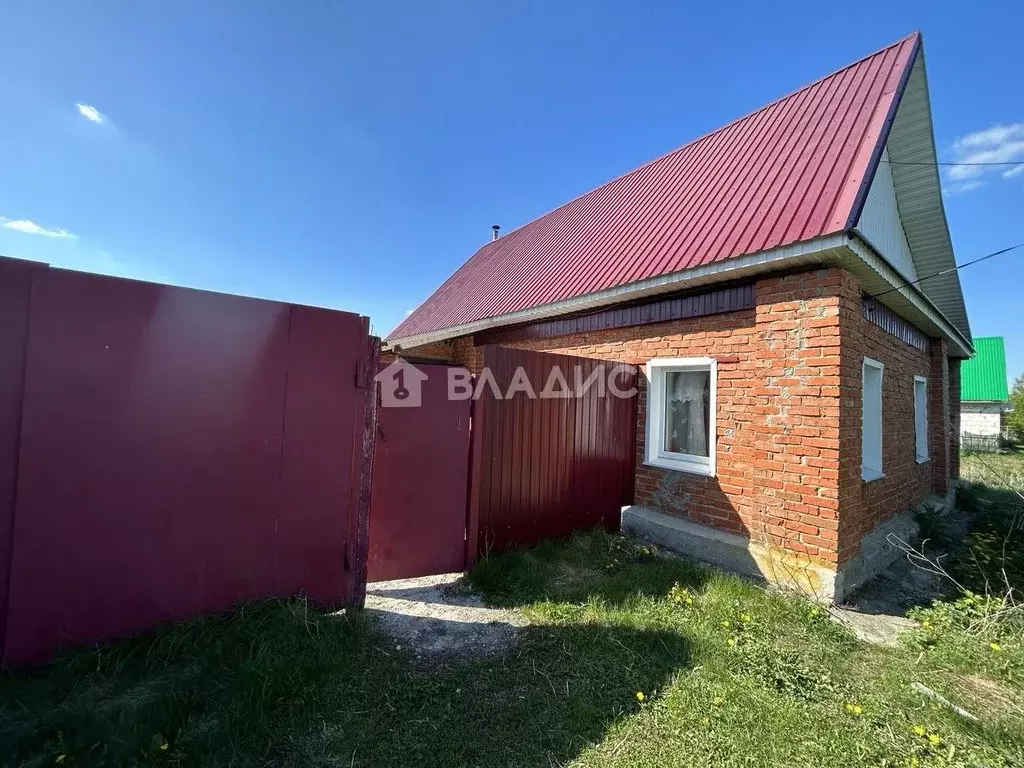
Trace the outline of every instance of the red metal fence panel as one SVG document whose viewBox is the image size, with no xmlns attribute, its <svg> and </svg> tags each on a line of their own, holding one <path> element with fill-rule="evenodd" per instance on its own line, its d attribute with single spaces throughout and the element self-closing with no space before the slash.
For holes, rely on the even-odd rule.
<svg viewBox="0 0 1024 768">
<path fill-rule="evenodd" d="M 462 571 L 466 565 L 466 537 L 470 426 L 470 400 L 449 400 L 447 386 L 448 367 L 439 365 L 415 365 L 416 369 L 428 377 L 420 383 L 421 405 L 412 407 L 379 407 L 377 443 L 375 451 L 370 524 L 370 554 L 368 560 L 368 579 L 375 581 Z M 405 386 L 413 386 L 413 375 L 405 376 Z"/>
<path fill-rule="evenodd" d="M 11 259 L 0 259 L 0 652 L 2 650 L 7 614 L 9 578 L 15 508 L 15 501 L 24 377 L 24 365 L 27 346 L 30 292 L 33 273 L 43 265 Z"/>
<path fill-rule="evenodd" d="M 334 604 L 361 602 L 362 564 L 352 556 L 367 533 L 357 522 L 368 402 L 356 372 L 376 355 L 365 318 L 356 315 L 44 268 L 33 271 L 30 305 L 4 652 L 9 664 L 42 658 L 57 646 L 96 640 L 147 627 L 159 621 L 227 608 L 239 600 L 304 591 L 317 601 Z"/>
<path fill-rule="evenodd" d="M 519 368 L 539 396 L 557 367 L 574 393 L 572 397 L 533 399 L 520 390 L 510 398 L 499 398 L 486 381 L 474 411 L 472 486 L 470 503 L 471 539 L 477 541 L 477 554 L 500 550 L 516 545 L 532 545 L 546 539 L 597 526 L 617 531 L 621 507 L 632 502 L 636 427 L 636 370 L 621 364 L 613 385 L 620 391 L 633 391 L 633 397 L 616 397 L 608 388 L 608 375 L 617 364 L 607 361 L 490 346 L 484 348 L 484 371 L 490 371 L 501 393 L 507 394 Z M 584 393 L 577 383 L 586 383 L 593 376 L 603 379 L 604 387 L 596 387 L 596 380 Z"/>
</svg>

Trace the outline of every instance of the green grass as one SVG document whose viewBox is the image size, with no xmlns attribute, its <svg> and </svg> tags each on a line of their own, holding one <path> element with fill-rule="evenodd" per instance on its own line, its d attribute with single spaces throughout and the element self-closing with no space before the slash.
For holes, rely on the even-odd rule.
<svg viewBox="0 0 1024 768">
<path fill-rule="evenodd" d="M 958 581 L 973 592 L 1001 597 L 1010 587 L 1014 587 L 1018 601 L 1024 597 L 1024 512 L 1024 451 L 1002 454 L 964 454 L 961 458 L 961 475 L 965 482 L 958 491 L 958 506 L 974 514 L 974 523 L 969 539 L 952 568 Z"/>
<path fill-rule="evenodd" d="M 1009 488 L 1024 492 L 1024 448 L 1019 448 L 1003 453 L 961 453 L 961 478 L 967 481 L 984 485 L 994 488 Z"/>
<path fill-rule="evenodd" d="M 408 650 L 377 634 L 357 611 L 348 616 L 323 616 L 296 600 L 253 604 L 228 616 L 172 625 L 148 637 L 74 652 L 34 675 L 20 674 L 0 679 L 0 765 L 292 765 L 679 766 L 1024 765 L 1024 643 L 1012 625 L 973 635 L 954 609 L 941 610 L 898 649 L 863 646 L 812 604 L 686 562 L 658 557 L 618 536 L 590 533 L 485 560 L 470 574 L 472 583 L 490 603 L 521 611 L 533 621 L 515 646 L 502 655 L 431 669 L 418 668 Z M 911 683 L 921 682 L 982 718 L 973 724 L 912 690 Z"/>
</svg>

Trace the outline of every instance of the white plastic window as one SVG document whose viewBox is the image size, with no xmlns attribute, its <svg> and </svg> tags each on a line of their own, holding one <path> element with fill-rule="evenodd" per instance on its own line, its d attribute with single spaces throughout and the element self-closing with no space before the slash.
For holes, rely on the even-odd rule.
<svg viewBox="0 0 1024 768">
<path fill-rule="evenodd" d="M 927 383 L 926 378 L 919 376 L 914 376 L 914 402 L 916 457 L 917 462 L 921 463 L 929 460 L 928 441 Z"/>
<path fill-rule="evenodd" d="M 705 475 L 715 475 L 715 461 L 716 361 L 712 358 L 657 358 L 647 362 L 647 374 L 649 386 L 647 406 L 646 462 L 652 466 Z"/>
<path fill-rule="evenodd" d="M 863 378 L 862 389 L 863 393 L 862 428 L 862 478 L 867 481 L 874 480 L 883 477 L 882 450 L 883 445 L 882 426 L 882 383 L 884 368 L 883 363 L 866 357 L 863 364 Z"/>
</svg>

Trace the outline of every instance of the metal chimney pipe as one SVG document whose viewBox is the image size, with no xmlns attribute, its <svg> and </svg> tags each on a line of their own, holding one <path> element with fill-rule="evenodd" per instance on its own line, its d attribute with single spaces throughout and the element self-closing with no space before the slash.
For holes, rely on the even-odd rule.
<svg viewBox="0 0 1024 768">
<path fill-rule="evenodd" d="M 492 228 L 492 242 L 497 240 L 499 236 L 500 225 L 492 225 L 491 230 Z"/>
</svg>

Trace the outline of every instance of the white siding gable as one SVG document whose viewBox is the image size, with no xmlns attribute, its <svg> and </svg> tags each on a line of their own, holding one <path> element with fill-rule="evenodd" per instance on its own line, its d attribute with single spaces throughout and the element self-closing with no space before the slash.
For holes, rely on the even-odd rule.
<svg viewBox="0 0 1024 768">
<path fill-rule="evenodd" d="M 891 169 L 887 150 L 883 148 L 883 154 L 870 188 L 859 220 L 856 226 L 858 233 L 898 270 L 903 276 L 912 281 L 917 279 L 917 274 L 898 208 Z"/>
</svg>

